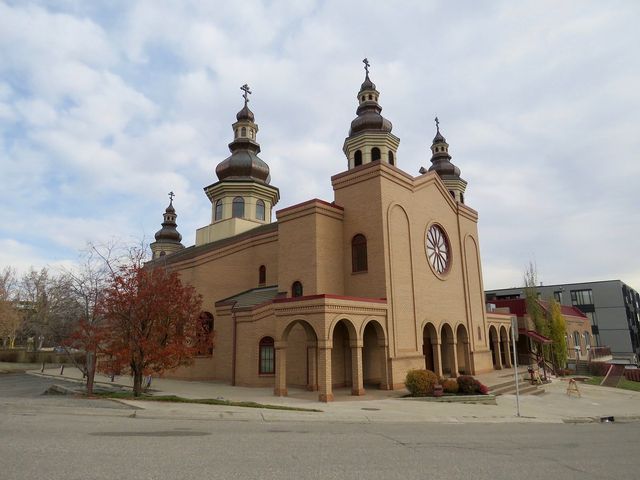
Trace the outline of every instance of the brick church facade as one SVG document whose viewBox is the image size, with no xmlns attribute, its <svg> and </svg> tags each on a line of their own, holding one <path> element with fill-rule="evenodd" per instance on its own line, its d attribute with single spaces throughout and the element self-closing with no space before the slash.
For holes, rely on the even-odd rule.
<svg viewBox="0 0 640 480">
<path fill-rule="evenodd" d="M 218 181 L 204 188 L 212 206 L 211 224 L 197 230 L 195 246 L 184 248 L 176 228 L 176 212 L 171 202 L 164 215 L 164 222 L 152 246 L 153 264 L 166 265 L 198 290 L 204 298 L 202 320 L 214 331 L 214 342 L 191 365 L 170 373 L 179 378 L 223 380 L 235 385 L 273 387 L 275 395 L 286 395 L 290 387 L 318 391 L 320 401 L 332 401 L 334 388 L 348 387 L 355 396 L 370 388 L 401 389 L 408 369 L 427 367 L 441 375 L 478 374 L 495 368 L 488 336 L 490 323 L 508 325 L 509 317 L 485 313 L 476 211 L 465 203 L 465 184 L 449 153 L 449 146 L 437 125 L 430 166 L 415 177 L 400 169 L 397 151 L 400 139 L 392 133 L 392 124 L 380 114 L 379 92 L 367 73 L 357 96 L 358 108 L 343 147 L 348 169 L 331 177 L 334 194 L 333 201 L 313 199 L 275 212 L 276 222 L 270 221 L 280 193 L 271 183 L 268 165 L 260 157 L 254 113 L 248 108 L 248 87 L 244 86 L 245 103 L 234 124 L 230 156 L 216 167 Z"/>
</svg>

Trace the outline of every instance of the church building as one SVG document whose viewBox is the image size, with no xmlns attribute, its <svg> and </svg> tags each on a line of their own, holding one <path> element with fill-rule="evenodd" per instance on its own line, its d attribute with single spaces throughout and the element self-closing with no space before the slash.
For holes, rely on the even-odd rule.
<svg viewBox="0 0 640 480">
<path fill-rule="evenodd" d="M 392 133 L 392 123 L 381 114 L 378 89 L 369 77 L 369 65 L 365 58 L 365 78 L 357 94 L 357 110 L 344 143 L 345 170 L 330 177 L 335 197 L 330 201 L 314 199 L 276 211 L 280 190 L 271 184 L 269 165 L 258 156 L 262 149 L 257 140 L 258 124 L 248 105 L 249 87 L 244 85 L 244 107 L 236 114 L 229 156 L 216 166 L 217 181 L 203 189 L 212 206 L 211 223 L 197 230 L 195 245 L 184 249 L 178 232 L 173 199 L 165 212 L 163 225 L 152 245 L 153 262 L 179 272 L 183 281 L 192 284 L 204 299 L 201 320 L 213 334 L 209 346 L 201 350 L 193 365 L 172 371 L 169 375 L 186 379 L 207 379 L 225 381 L 234 385 L 272 387 L 275 395 L 286 395 L 290 387 L 317 391 L 321 401 L 332 401 L 334 388 L 350 388 L 352 395 L 362 395 L 366 389 L 395 389 L 404 387 L 405 375 L 409 369 L 426 368 L 444 376 L 482 373 L 494 368 L 496 355 L 488 341 L 490 322 L 509 325 L 509 317 L 485 313 L 476 211 L 467 205 L 464 181 L 449 152 L 449 146 L 437 123 L 431 147 L 431 165 L 414 176 L 404 171 L 398 154 L 399 138 Z"/>
</svg>

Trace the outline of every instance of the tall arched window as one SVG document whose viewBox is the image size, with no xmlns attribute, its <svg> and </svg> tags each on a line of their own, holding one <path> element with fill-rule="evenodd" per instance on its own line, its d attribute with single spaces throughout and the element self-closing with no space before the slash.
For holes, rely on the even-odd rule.
<svg viewBox="0 0 640 480">
<path fill-rule="evenodd" d="M 275 373 L 275 354 L 274 341 L 272 337 L 263 337 L 259 343 L 259 374 L 264 375 L 269 375 Z"/>
<path fill-rule="evenodd" d="M 303 287 L 301 283 L 302 282 L 296 281 L 292 284 L 292 290 L 291 288 L 292 293 L 292 297 L 299 297 L 303 296 Z"/>
<path fill-rule="evenodd" d="M 259 220 L 265 220 L 265 205 L 264 201 L 260 200 L 257 200 L 256 205 L 256 218 Z"/>
<path fill-rule="evenodd" d="M 223 204 L 221 199 L 220 199 L 216 201 L 215 206 L 215 215 L 214 219 L 215 221 L 220 220 L 222 219 L 223 209 Z"/>
<path fill-rule="evenodd" d="M 381 153 L 379 148 L 375 147 L 371 149 L 371 157 L 372 161 L 380 160 L 381 156 Z"/>
<path fill-rule="evenodd" d="M 244 201 L 243 197 L 236 197 L 233 199 L 232 212 L 232 217 L 235 218 L 244 218 Z"/>
<path fill-rule="evenodd" d="M 361 150 L 357 150 L 354 154 L 354 166 L 357 166 L 355 167 L 362 165 L 362 154 Z"/>
<path fill-rule="evenodd" d="M 390 165 L 394 165 L 394 155 L 392 151 L 389 151 L 388 154 L 388 161 Z"/>
<path fill-rule="evenodd" d="M 247 131 L 246 127 L 242 127 L 241 130 L 241 135 L 242 137 L 246 137 L 247 133 Z"/>
<path fill-rule="evenodd" d="M 266 282 L 266 267 L 263 265 L 262 264 L 259 268 L 259 285 L 264 285 Z"/>
<path fill-rule="evenodd" d="M 368 268 L 367 261 L 367 243 L 366 238 L 363 234 L 358 234 L 353 237 L 352 242 L 352 272 L 366 272 Z"/>
<path fill-rule="evenodd" d="M 580 335 L 577 331 L 573 333 L 574 347 L 580 347 Z"/>
</svg>

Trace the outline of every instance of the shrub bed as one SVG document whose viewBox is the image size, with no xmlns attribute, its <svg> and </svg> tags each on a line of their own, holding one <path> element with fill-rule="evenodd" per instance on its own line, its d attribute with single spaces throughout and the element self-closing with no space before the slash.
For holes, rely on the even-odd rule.
<svg viewBox="0 0 640 480">
<path fill-rule="evenodd" d="M 428 396 L 433 394 L 434 387 L 438 382 L 438 377 L 434 372 L 427 370 L 411 370 L 406 374 L 405 385 L 412 396 Z"/>
</svg>

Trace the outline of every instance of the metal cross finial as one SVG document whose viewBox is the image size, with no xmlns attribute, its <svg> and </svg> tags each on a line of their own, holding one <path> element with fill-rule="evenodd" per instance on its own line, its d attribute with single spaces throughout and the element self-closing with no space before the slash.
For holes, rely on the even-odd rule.
<svg viewBox="0 0 640 480">
<path fill-rule="evenodd" d="M 172 203 L 173 199 L 175 196 L 174 192 L 172 191 L 170 191 L 168 195 L 170 198 L 170 203 Z"/>
<path fill-rule="evenodd" d="M 437 128 L 438 133 L 439 131 L 439 123 L 440 123 L 438 118 L 436 115 L 435 120 L 436 126 Z"/>
<path fill-rule="evenodd" d="M 364 57 L 363 62 L 365 66 L 366 75 L 368 76 L 370 64 L 367 58 L 365 58 Z"/>
<path fill-rule="evenodd" d="M 243 96 L 244 100 L 245 107 L 246 107 L 248 102 L 249 102 L 248 95 L 252 93 L 250 90 L 249 86 L 246 84 L 239 88 L 244 92 Z"/>
</svg>

